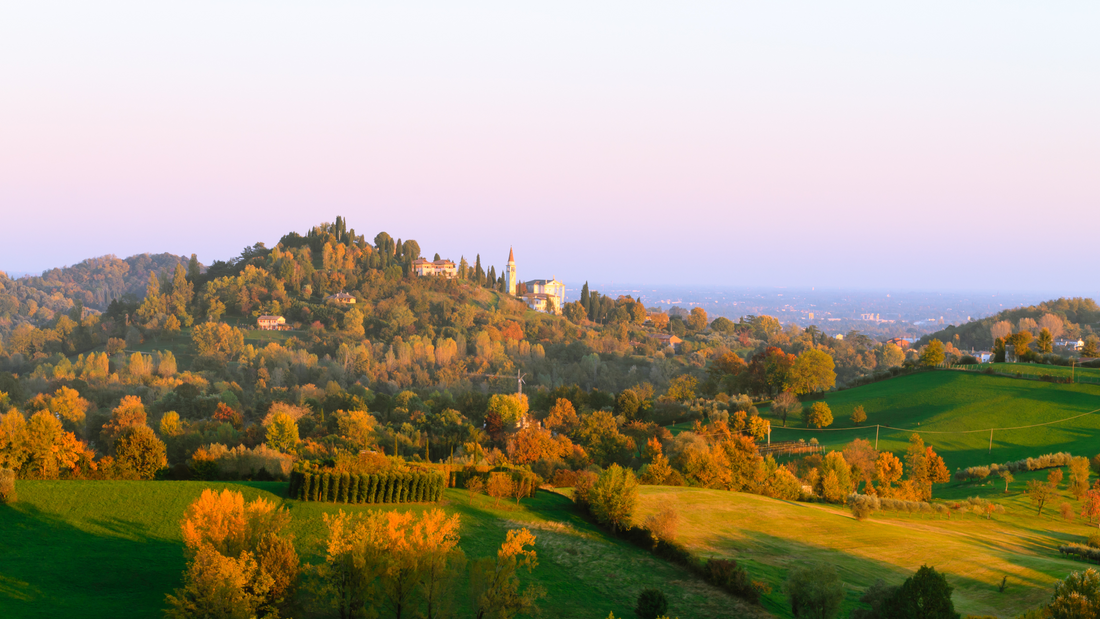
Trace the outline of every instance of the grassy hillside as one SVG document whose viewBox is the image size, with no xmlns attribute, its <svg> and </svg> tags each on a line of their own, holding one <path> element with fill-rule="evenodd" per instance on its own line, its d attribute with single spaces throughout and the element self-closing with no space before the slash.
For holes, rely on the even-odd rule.
<svg viewBox="0 0 1100 619">
<path fill-rule="evenodd" d="M 1058 451 L 1068 451 L 1076 455 L 1094 456 L 1100 449 L 1100 386 L 1079 384 L 1069 385 L 961 372 L 935 371 L 904 376 L 827 395 L 824 400 L 831 406 L 835 422 L 824 430 L 805 428 L 798 419 L 788 419 L 789 428 L 782 428 L 773 420 L 772 441 L 783 441 L 815 438 L 827 448 L 838 449 L 857 437 L 875 441 L 876 423 L 903 430 L 882 429 L 879 434 L 879 449 L 903 452 L 909 437 L 914 431 L 936 447 L 950 469 L 1012 460 Z M 1098 412 L 1058 424 L 1027 429 L 994 432 L 991 453 L 989 428 L 1019 427 L 1063 419 L 1094 411 Z M 857 405 L 863 405 L 869 419 L 858 428 L 848 419 Z"/>
<path fill-rule="evenodd" d="M 185 565 L 178 524 L 187 505 L 207 487 L 237 489 L 250 499 L 261 495 L 281 503 L 286 484 L 272 483 L 235 484 L 192 482 L 18 482 L 19 503 L 0 507 L 0 614 L 3 618 L 76 616 L 85 617 L 158 617 L 166 594 L 178 585 Z M 767 616 L 759 608 L 752 608 L 704 584 L 677 567 L 654 558 L 633 546 L 608 538 L 576 516 L 568 499 L 546 492 L 516 508 L 507 504 L 495 509 L 491 499 L 481 495 L 469 506 L 464 491 L 448 490 L 444 509 L 462 514 L 462 547 L 470 559 L 495 553 L 508 528 L 527 526 L 536 534 L 539 565 L 533 576 L 550 592 L 541 605 L 547 617 L 605 618 L 612 611 L 618 616 L 630 616 L 639 591 L 647 587 L 660 587 L 670 598 L 670 610 L 681 617 L 742 617 Z M 323 512 L 365 510 L 361 507 L 285 501 L 293 517 L 291 528 L 304 563 L 323 561 Z M 425 506 L 401 506 L 405 509 L 420 510 Z"/>
<path fill-rule="evenodd" d="M 790 567 L 816 561 L 836 566 L 848 590 L 841 617 L 857 606 L 862 591 L 880 577 L 890 584 L 899 584 L 925 563 L 945 573 L 955 590 L 954 600 L 957 612 L 1011 618 L 1049 598 L 1053 583 L 1087 564 L 1061 558 L 1056 546 L 1068 540 L 1079 541 L 1093 529 L 1084 523 L 1063 523 L 1053 507 L 1037 518 L 1023 491 L 1024 481 L 1016 481 L 1010 494 L 1003 494 L 1003 485 L 986 484 L 984 494 L 1005 504 L 1006 513 L 988 521 L 973 515 L 942 517 L 881 514 L 859 523 L 843 507 L 781 501 L 760 496 L 703 489 L 645 486 L 641 491 L 638 520 L 668 505 L 680 513 L 679 540 L 697 554 L 737 559 L 747 566 L 754 579 L 763 579 L 773 588 L 762 604 L 777 616 L 792 617 L 781 589 Z M 999 593 L 997 587 L 1005 575 L 1009 580 L 1005 593 Z M 977 494 L 973 488 L 957 488 L 957 495 Z"/>
</svg>

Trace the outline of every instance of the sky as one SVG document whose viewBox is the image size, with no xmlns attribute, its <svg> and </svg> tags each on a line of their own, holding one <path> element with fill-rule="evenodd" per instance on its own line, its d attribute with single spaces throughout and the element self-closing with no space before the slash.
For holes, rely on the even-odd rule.
<svg viewBox="0 0 1100 619">
<path fill-rule="evenodd" d="M 358 233 L 416 239 L 426 255 L 474 258 L 501 267 L 514 246 L 521 279 L 556 276 L 569 282 L 938 290 L 1041 291 L 1100 294 L 1093 248 L 1100 210 L 1100 2 L 551 2 L 0 2 L 0 271 L 35 272 L 105 254 L 196 253 L 203 263 L 230 258 L 257 241 L 273 246 L 284 233 L 343 216 Z"/>
</svg>

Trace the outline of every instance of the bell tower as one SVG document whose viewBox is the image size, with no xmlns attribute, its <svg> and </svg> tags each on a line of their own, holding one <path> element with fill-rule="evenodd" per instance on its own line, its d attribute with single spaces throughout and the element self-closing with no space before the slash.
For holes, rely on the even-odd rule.
<svg viewBox="0 0 1100 619">
<path fill-rule="evenodd" d="M 516 296 L 518 287 L 515 262 L 512 248 L 510 248 L 509 256 L 507 264 L 506 286 L 508 294 Z"/>
</svg>

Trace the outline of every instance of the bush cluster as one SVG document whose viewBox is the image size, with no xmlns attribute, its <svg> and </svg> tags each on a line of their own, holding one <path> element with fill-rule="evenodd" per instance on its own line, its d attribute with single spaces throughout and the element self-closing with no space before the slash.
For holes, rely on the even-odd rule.
<svg viewBox="0 0 1100 619">
<path fill-rule="evenodd" d="M 230 449 L 225 445 L 215 443 L 199 449 L 195 453 L 189 465 L 178 465 L 172 469 L 171 476 L 180 479 L 217 480 L 226 480 L 249 479 L 259 481 L 280 481 L 288 479 L 294 462 L 294 457 L 262 444 L 250 449 L 242 445 Z"/>
<path fill-rule="evenodd" d="M 1096 548 L 1085 544 L 1071 543 L 1059 547 L 1059 552 L 1064 555 L 1070 555 L 1080 557 L 1090 562 L 1096 562 L 1100 563 L 1100 548 Z"/>
<path fill-rule="evenodd" d="M 523 468 L 497 467 L 491 469 L 479 470 L 475 466 L 452 472 L 451 485 L 457 488 L 469 488 L 470 481 L 475 478 L 480 480 L 483 488 L 488 487 L 490 476 L 495 473 L 505 473 L 511 476 L 513 485 L 524 484 L 522 487 L 528 491 L 522 498 L 533 498 L 543 481 L 539 476 L 532 472 Z"/>
<path fill-rule="evenodd" d="M 978 497 L 970 497 L 966 501 L 954 502 L 949 504 L 902 500 L 854 493 L 848 495 L 847 504 L 855 516 L 861 520 L 867 517 L 875 511 L 892 511 L 927 514 L 948 515 L 953 512 L 960 513 L 970 512 L 987 517 L 992 513 L 1004 513 L 1003 506 Z"/>
<path fill-rule="evenodd" d="M 1004 470 L 1014 473 L 1022 471 L 1033 471 L 1064 466 L 1068 466 L 1073 456 L 1066 452 L 1046 454 L 1035 458 L 1028 458 L 1001 464 L 993 464 L 986 466 L 979 466 L 971 467 L 957 471 L 955 477 L 960 480 L 980 480 Z"/>
<path fill-rule="evenodd" d="M 361 474 L 330 472 L 293 471 L 290 477 L 289 497 L 304 501 L 332 502 L 366 504 L 389 503 L 436 502 L 441 498 L 445 481 L 443 476 L 434 472 L 414 471 L 397 473 Z"/>
</svg>

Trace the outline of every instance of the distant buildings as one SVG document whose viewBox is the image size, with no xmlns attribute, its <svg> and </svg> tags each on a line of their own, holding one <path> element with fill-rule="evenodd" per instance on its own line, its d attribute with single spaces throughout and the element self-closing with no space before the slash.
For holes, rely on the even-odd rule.
<svg viewBox="0 0 1100 619">
<path fill-rule="evenodd" d="M 1079 339 L 1075 340 L 1067 339 L 1059 339 L 1054 342 L 1056 347 L 1064 348 L 1073 351 L 1079 351 L 1084 347 L 1085 343 L 1083 340 Z"/>
<path fill-rule="evenodd" d="M 262 315 L 257 320 L 257 325 L 260 330 L 279 330 L 286 329 L 286 322 L 284 316 Z"/>
<path fill-rule="evenodd" d="M 894 344 L 900 348 L 905 349 L 909 347 L 910 343 L 907 339 L 898 337 L 900 338 L 893 338 L 887 341 L 887 343 Z"/>
<path fill-rule="evenodd" d="M 327 296 L 324 300 L 327 302 L 338 304 L 355 304 L 356 300 L 353 296 L 345 292 L 342 292 Z"/>
<path fill-rule="evenodd" d="M 443 260 L 429 261 L 425 259 L 418 259 L 413 261 L 411 265 L 414 273 L 418 276 L 440 276 L 452 279 L 457 276 L 457 267 L 451 260 Z"/>
</svg>

